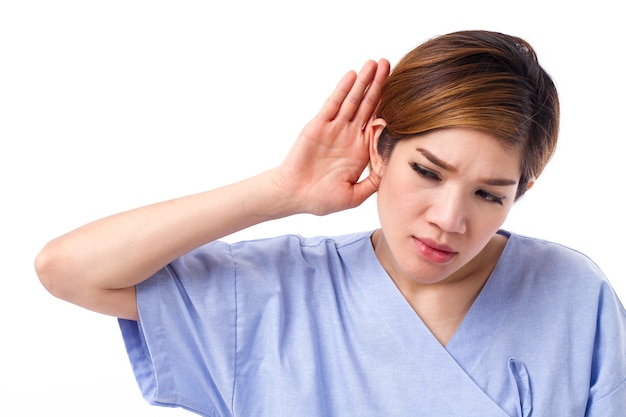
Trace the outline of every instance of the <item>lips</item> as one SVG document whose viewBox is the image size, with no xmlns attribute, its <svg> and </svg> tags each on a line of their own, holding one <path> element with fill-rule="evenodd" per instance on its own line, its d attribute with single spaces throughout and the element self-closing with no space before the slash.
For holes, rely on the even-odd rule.
<svg viewBox="0 0 626 417">
<path fill-rule="evenodd" d="M 422 239 L 413 237 L 418 252 L 425 258 L 433 262 L 441 264 L 451 261 L 457 254 L 453 249 L 446 245 L 441 244 L 429 239 Z"/>
</svg>

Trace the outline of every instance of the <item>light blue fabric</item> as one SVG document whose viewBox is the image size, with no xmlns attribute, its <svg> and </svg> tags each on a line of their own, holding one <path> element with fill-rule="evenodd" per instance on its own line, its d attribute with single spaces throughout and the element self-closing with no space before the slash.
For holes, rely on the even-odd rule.
<svg viewBox="0 0 626 417">
<path fill-rule="evenodd" d="M 440 345 L 402 296 L 375 257 L 368 232 L 333 238 L 304 238 L 292 235 L 234 244 L 214 242 L 180 258 L 137 287 L 141 322 L 119 320 L 127 348 L 142 394 L 153 404 L 183 407 L 205 416 L 280 416 L 499 417 L 558 416 L 621 417 L 626 415 L 626 312 L 598 267 L 582 254 L 559 245 L 512 234 L 497 267 L 448 345 Z"/>
</svg>

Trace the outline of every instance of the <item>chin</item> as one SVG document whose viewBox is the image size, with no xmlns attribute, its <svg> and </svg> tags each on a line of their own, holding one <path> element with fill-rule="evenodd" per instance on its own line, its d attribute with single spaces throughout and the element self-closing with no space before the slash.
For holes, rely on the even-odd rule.
<svg viewBox="0 0 626 417">
<path fill-rule="evenodd" d="M 405 276 L 415 283 L 424 284 L 424 285 L 435 284 L 443 281 L 459 269 L 450 263 L 444 265 L 427 262 L 425 266 L 424 264 L 419 265 L 415 265 L 405 271 Z"/>
</svg>

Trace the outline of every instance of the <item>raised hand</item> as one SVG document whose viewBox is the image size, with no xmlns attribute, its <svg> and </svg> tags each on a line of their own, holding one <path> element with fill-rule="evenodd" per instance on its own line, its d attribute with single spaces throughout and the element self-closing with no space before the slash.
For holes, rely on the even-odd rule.
<svg viewBox="0 0 626 417">
<path fill-rule="evenodd" d="M 389 71 L 389 62 L 383 60 L 378 63 L 369 60 L 357 76 L 353 71 L 346 75 L 312 121 L 307 124 L 283 163 L 278 167 L 231 185 L 119 213 L 93 222 L 52 240 L 43 248 L 36 261 L 37 272 L 44 286 L 58 297 L 90 309 L 119 317 L 136 320 L 138 316 L 134 286 L 174 259 L 203 244 L 261 222 L 297 213 L 325 214 L 359 205 L 378 188 L 375 173 L 359 183 L 359 179 L 369 161 L 367 126 L 371 126 L 378 102 L 381 86 Z"/>
<path fill-rule="evenodd" d="M 369 140 L 365 130 L 374 118 L 382 85 L 389 72 L 389 62 L 383 58 L 377 63 L 373 61 L 367 61 L 357 76 L 353 70 L 345 75 L 315 117 L 305 126 L 294 145 L 283 162 L 273 173 L 275 185 L 295 207 L 295 211 L 322 215 L 358 206 L 378 189 L 378 181 L 373 178 L 373 173 L 361 181 L 359 179 L 369 163 Z"/>
</svg>

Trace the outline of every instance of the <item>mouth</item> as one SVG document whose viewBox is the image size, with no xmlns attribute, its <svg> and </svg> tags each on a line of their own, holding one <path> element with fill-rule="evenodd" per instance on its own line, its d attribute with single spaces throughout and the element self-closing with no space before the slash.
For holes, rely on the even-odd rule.
<svg viewBox="0 0 626 417">
<path fill-rule="evenodd" d="M 414 237 L 412 238 L 418 251 L 423 257 L 435 263 L 443 264 L 450 262 L 457 254 L 453 249 L 446 245 L 440 244 L 429 239 L 422 239 Z"/>
</svg>

